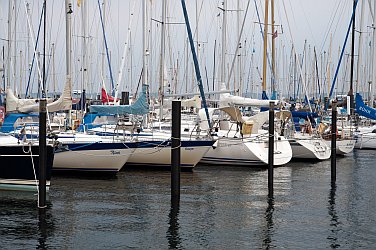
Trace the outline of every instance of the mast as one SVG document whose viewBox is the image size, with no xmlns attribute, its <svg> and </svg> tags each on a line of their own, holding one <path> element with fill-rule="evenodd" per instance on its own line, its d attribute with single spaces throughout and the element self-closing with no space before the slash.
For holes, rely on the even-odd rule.
<svg viewBox="0 0 376 250">
<path fill-rule="evenodd" d="M 164 73 L 165 67 L 164 69 L 165 59 L 165 48 L 166 22 L 166 0 L 162 0 L 162 12 L 161 33 L 161 41 L 160 62 L 160 78 L 159 89 L 158 93 L 160 109 L 159 114 L 159 120 L 160 122 L 163 118 L 163 109 L 164 89 Z M 197 2 L 196 0 L 196 4 L 197 6 Z"/>
<path fill-rule="evenodd" d="M 147 10 L 147 0 L 143 0 L 142 3 L 142 22 L 143 26 L 142 37 L 142 46 L 143 50 L 142 63 L 143 67 L 142 82 L 143 84 L 147 84 L 148 79 L 147 78 L 147 72 L 146 65 L 147 67 L 146 56 L 147 50 L 146 46 L 147 28 L 146 12 Z"/>
<path fill-rule="evenodd" d="M 264 45 L 263 52 L 263 70 L 262 89 L 262 99 L 267 99 L 266 92 L 266 82 L 267 58 L 267 42 L 268 24 L 268 8 L 269 0 L 265 0 L 265 12 L 264 31 L 264 41 L 263 47 Z"/>
<path fill-rule="evenodd" d="M 354 99 L 353 82 L 354 74 L 354 56 L 355 38 L 355 20 L 356 13 L 355 11 L 357 0 L 354 0 L 353 8 L 352 25 L 352 37 L 351 54 L 351 58 L 350 63 L 351 61 L 350 78 L 350 88 L 348 94 L 348 95 L 350 98 L 350 114 L 353 115 L 354 115 L 354 110 L 355 106 Z"/>
<path fill-rule="evenodd" d="M 56 44 L 52 43 L 52 63 L 53 79 L 53 94 L 54 92 L 53 96 L 56 97 L 56 79 L 55 64 L 55 45 Z"/>
<path fill-rule="evenodd" d="M 135 5 L 133 5 L 133 7 L 131 11 L 131 16 L 128 29 L 128 35 L 127 40 L 125 44 L 121 60 L 121 63 L 118 74 L 118 78 L 115 87 L 115 91 L 113 104 L 115 105 L 116 103 L 117 98 L 120 84 L 121 84 L 123 74 L 124 66 L 125 68 L 125 63 L 127 56 L 128 49 L 130 42 L 131 28 L 133 21 L 133 17 L 134 7 Z M 133 3 L 135 4 L 135 2 Z"/>
<path fill-rule="evenodd" d="M 22 50 L 20 50 L 20 57 L 19 61 L 20 65 L 18 66 L 20 66 L 19 71 L 19 80 L 20 78 L 19 84 L 20 82 L 19 88 L 19 92 L 18 90 L 19 96 L 21 96 L 22 90 L 22 76 L 23 78 L 22 69 L 22 65 L 23 67 L 22 62 L 23 57 L 22 54 Z"/>
<path fill-rule="evenodd" d="M 330 36 L 330 42 L 328 55 L 327 66 L 327 75 L 328 91 L 329 94 L 330 90 L 330 86 L 331 88 L 330 81 L 331 83 L 330 78 L 330 67 L 331 63 L 332 49 L 332 33 Z"/>
<path fill-rule="evenodd" d="M 238 84 L 239 92 L 240 96 L 241 94 L 240 88 L 241 86 L 241 71 L 242 73 L 241 66 L 241 53 L 240 51 L 238 55 L 237 53 L 238 61 L 237 59 L 238 75 L 238 81 L 239 79 L 237 86 Z M 237 34 L 240 39 L 241 32 L 240 29 L 240 0 L 237 0 Z M 237 45 L 239 50 L 240 50 L 241 46 L 241 42 L 240 41 Z M 234 81 L 234 88 L 236 91 L 236 81 Z"/>
<path fill-rule="evenodd" d="M 11 0 L 9 0 L 8 7 L 8 39 L 7 43 L 8 47 L 7 52 L 7 77 L 6 75 L 7 81 L 7 88 L 10 88 L 10 76 L 11 72 L 10 71 L 11 59 L 11 55 L 10 50 L 11 52 L 12 30 L 12 4 Z"/>
<path fill-rule="evenodd" d="M 227 15 L 226 10 L 227 12 L 227 0 L 223 0 L 223 14 L 222 33 L 222 56 L 221 75 L 221 80 L 220 78 L 221 83 L 225 83 L 226 61 L 225 59 L 226 57 L 226 38 L 227 28 L 226 30 Z M 226 87 L 229 89 L 229 86 Z"/>
<path fill-rule="evenodd" d="M 72 19 L 72 12 L 73 14 L 71 0 L 65 0 L 66 16 L 66 79 L 67 83 L 71 86 L 72 82 L 72 50 L 71 43 L 72 31 L 71 27 Z"/>
<path fill-rule="evenodd" d="M 87 69 L 87 65 L 88 67 L 87 60 L 87 40 L 88 36 L 87 31 L 88 31 L 87 12 L 88 8 L 87 7 L 87 1 L 81 1 L 82 7 L 81 5 L 82 17 L 82 29 L 83 33 L 82 52 L 82 81 L 81 90 L 83 91 L 86 89 L 87 85 L 87 78 L 88 80 L 87 74 L 88 76 Z"/>
<path fill-rule="evenodd" d="M 373 26 L 372 24 L 373 30 L 372 51 L 373 56 L 372 67 L 372 80 L 370 85 L 369 86 L 369 91 L 370 95 L 369 100 L 369 106 L 373 108 L 374 95 L 374 91 L 376 82 L 376 50 L 375 46 L 376 40 L 376 32 L 375 25 L 376 21 L 376 17 L 374 14 L 373 19 Z M 374 0 L 373 11 L 373 13 L 376 13 L 376 0 Z"/>
<path fill-rule="evenodd" d="M 361 1 L 361 9 L 360 18 L 359 29 L 359 33 L 358 52 L 358 56 L 357 67 L 355 83 L 356 83 L 355 90 L 357 92 L 358 92 L 359 86 L 361 79 L 360 80 L 361 64 L 362 54 L 363 36 L 362 32 L 363 33 L 362 29 L 364 20 L 363 16 L 364 14 L 364 5 L 365 7 L 364 1 Z"/>
<path fill-rule="evenodd" d="M 31 64 L 31 59 L 30 54 L 31 56 L 30 41 L 30 35 L 31 37 L 30 31 L 31 30 L 27 29 L 27 55 L 26 57 L 27 61 L 28 75 L 32 74 L 31 73 L 31 68 L 32 62 Z M 30 8 L 29 3 L 26 4 L 26 8 L 27 16 L 31 15 L 30 14 Z M 27 98 L 26 93 L 25 94 L 25 98 Z"/>
<path fill-rule="evenodd" d="M 102 54 L 101 61 L 102 59 L 101 66 L 101 72 L 102 78 L 104 81 L 105 77 L 105 68 L 104 70 L 105 64 L 105 46 L 104 35 L 103 37 L 102 50 Z M 106 2 L 107 1 L 103 0 L 102 4 L 103 10 L 103 24 L 104 30 L 106 27 Z"/>
<path fill-rule="evenodd" d="M 14 21 L 14 25 L 13 32 L 14 32 L 13 47 L 14 53 L 13 51 L 14 56 L 13 65 L 13 89 L 15 92 L 16 88 L 17 81 L 16 78 L 16 71 L 17 65 L 16 65 L 17 47 L 17 15 L 16 4 L 16 0 L 13 0 Z"/>
<path fill-rule="evenodd" d="M 3 88 L 4 94 L 5 92 L 6 87 L 5 72 L 5 48 L 6 47 L 2 46 L 2 74 Z"/>
<path fill-rule="evenodd" d="M 206 100 L 202 83 L 202 79 L 199 66 L 197 57 L 196 52 L 194 47 L 194 43 L 191 29 L 190 27 L 188 15 L 185 3 L 185 0 L 181 0 L 182 7 L 186 25 L 188 37 L 191 49 L 193 59 L 195 68 L 196 76 L 202 100 L 202 101 L 205 111 L 208 124 L 209 130 L 211 130 L 211 123 L 209 114 L 208 109 L 206 104 Z"/>
<path fill-rule="evenodd" d="M 274 96 L 276 89 L 275 90 L 276 78 L 276 71 L 275 46 L 275 32 L 277 32 L 275 29 L 274 10 L 274 0 L 271 0 L 271 15 L 272 39 L 272 84 L 271 88 L 272 92 L 272 96 Z"/>
</svg>

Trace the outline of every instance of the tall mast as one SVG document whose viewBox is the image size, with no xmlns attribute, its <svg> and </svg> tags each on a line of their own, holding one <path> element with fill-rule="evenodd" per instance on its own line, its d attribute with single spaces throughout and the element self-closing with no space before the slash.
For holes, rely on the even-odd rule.
<svg viewBox="0 0 376 250">
<path fill-rule="evenodd" d="M 265 12 L 264 31 L 264 41 L 263 47 L 264 45 L 263 56 L 263 77 L 262 82 L 263 100 L 266 96 L 266 79 L 267 61 L 267 42 L 268 24 L 268 8 L 269 0 L 265 0 Z"/>
<path fill-rule="evenodd" d="M 226 61 L 226 36 L 227 36 L 226 32 L 227 12 L 226 14 L 227 8 L 227 0 L 224 0 L 223 3 L 223 14 L 222 33 L 222 56 L 221 75 L 221 83 L 225 83 Z M 229 86 L 226 87 L 229 88 Z"/>
<path fill-rule="evenodd" d="M 271 0 L 271 20 L 272 34 L 272 84 L 271 88 L 272 92 L 272 95 L 274 95 L 276 82 L 276 67 L 275 48 L 275 32 L 277 32 L 275 29 L 274 10 L 274 0 Z"/>
<path fill-rule="evenodd" d="M 88 64 L 87 63 L 87 43 L 88 37 L 87 30 L 88 32 L 87 21 L 87 9 L 88 11 L 87 5 L 87 1 L 81 1 L 82 7 L 81 5 L 82 17 L 82 27 L 83 33 L 82 52 L 82 83 L 81 90 L 82 90 L 86 89 L 87 85 L 87 78 L 88 80 L 87 74 L 88 76 L 87 68 Z"/>
<path fill-rule="evenodd" d="M 162 120 L 163 118 L 163 107 L 164 87 L 164 73 L 165 67 L 164 69 L 165 59 L 165 47 L 166 23 L 166 0 L 162 0 L 162 13 L 161 32 L 161 42 L 160 61 L 160 75 L 159 92 L 159 102 L 160 108 L 159 119 Z"/>
<path fill-rule="evenodd" d="M 328 55 L 327 66 L 327 77 L 328 89 L 328 93 L 330 92 L 331 84 L 330 73 L 330 69 L 332 53 L 332 33 L 330 36 L 330 42 Z"/>
<path fill-rule="evenodd" d="M 11 59 L 11 55 L 10 50 L 11 52 L 12 33 L 12 2 L 13 1 L 9 0 L 8 7 L 8 39 L 7 43 L 8 47 L 7 52 L 7 77 L 6 75 L 7 81 L 7 88 L 10 88 L 10 78 L 11 70 L 10 72 Z"/>
<path fill-rule="evenodd" d="M 365 7 L 364 1 L 361 1 L 361 9 L 360 18 L 359 29 L 359 33 L 358 52 L 358 58 L 356 75 L 355 84 L 356 82 L 355 91 L 358 92 L 360 82 L 361 82 L 360 76 L 361 68 L 360 70 L 361 65 L 362 55 L 363 37 L 363 31 L 362 31 L 364 19 L 363 17 L 364 13 L 364 5 Z"/>
<path fill-rule="evenodd" d="M 125 44 L 121 60 L 121 64 L 118 72 L 118 76 L 117 81 L 115 87 L 115 91 L 113 104 L 115 105 L 117 99 L 119 87 L 121 83 L 123 74 L 124 66 L 125 68 L 125 63 L 127 56 L 128 49 L 130 42 L 131 27 L 133 22 L 133 20 L 134 14 L 133 16 L 134 8 L 134 4 L 133 7 L 131 11 L 131 15 L 128 30 L 128 35 L 127 40 Z"/>
<path fill-rule="evenodd" d="M 22 77 L 23 79 L 22 68 L 23 68 L 22 61 L 23 61 L 22 50 L 20 50 L 20 54 L 19 65 L 20 63 L 19 68 L 20 66 L 19 71 L 19 90 L 18 92 L 20 96 L 22 92 Z"/>
<path fill-rule="evenodd" d="M 354 99 L 353 84 L 353 80 L 354 74 L 353 76 L 354 70 L 354 56 L 355 38 L 355 13 L 356 15 L 355 11 L 352 18 L 352 37 L 351 54 L 351 58 L 350 81 L 350 88 L 348 94 L 348 95 L 350 98 L 350 114 L 353 115 L 354 113 Z M 353 12 L 356 6 L 357 0 L 354 0 L 353 8 Z"/>
<path fill-rule="evenodd" d="M 17 48 L 17 15 L 16 4 L 16 0 L 13 0 L 14 21 L 14 25 L 13 32 L 14 33 L 13 46 L 14 53 L 13 54 L 14 58 L 13 63 L 13 89 L 15 92 L 16 88 L 17 81 L 16 78 L 16 72 L 17 64 L 16 66 Z"/>
<path fill-rule="evenodd" d="M 241 51 L 239 51 L 238 55 L 238 82 L 237 87 L 239 88 L 239 92 L 241 95 L 241 89 L 242 83 L 241 85 L 242 77 L 241 59 Z M 240 0 L 237 0 L 237 29 L 238 37 L 240 38 L 241 33 L 240 28 Z M 239 50 L 240 50 L 241 47 L 241 43 L 240 41 L 237 45 Z M 234 89 L 236 89 L 236 82 L 234 82 Z"/>
<path fill-rule="evenodd" d="M 55 64 L 55 45 L 56 44 L 52 43 L 52 63 L 53 79 L 53 95 L 55 98 L 56 94 L 56 79 Z"/>
<path fill-rule="evenodd" d="M 369 100 L 369 106 L 373 108 L 374 92 L 376 81 L 376 50 L 375 46 L 376 40 L 376 25 L 375 27 L 376 19 L 375 13 L 376 9 L 376 0 L 374 0 L 373 11 L 374 15 L 373 19 L 373 23 L 372 28 L 373 26 L 373 35 L 372 48 L 373 52 L 372 71 L 372 80 L 370 85 L 369 88 L 370 95 Z"/>
<path fill-rule="evenodd" d="M 106 51 L 104 37 L 103 35 L 102 52 L 102 56 L 101 61 L 102 59 L 101 66 L 101 72 L 103 80 L 105 79 L 105 59 Z M 103 10 L 103 24 L 104 30 L 106 27 L 106 2 L 107 1 L 103 0 L 102 4 Z"/>
<path fill-rule="evenodd" d="M 146 45 L 147 29 L 147 22 L 146 18 L 147 4 L 147 0 L 143 0 L 142 3 L 142 22 L 143 26 L 142 39 L 142 49 L 143 47 L 142 62 L 143 67 L 142 82 L 143 84 L 147 84 L 148 78 L 147 80 L 147 75 L 148 73 L 146 68 L 147 66 L 146 57 L 147 49 Z"/>
<path fill-rule="evenodd" d="M 66 16 L 66 78 L 67 84 L 71 85 L 72 81 L 72 50 L 71 43 L 72 31 L 71 27 L 72 19 L 72 12 L 73 14 L 72 8 L 72 4 L 71 0 L 65 0 Z"/>
<path fill-rule="evenodd" d="M 30 35 L 30 31 L 28 28 L 27 37 L 27 56 L 26 56 L 28 72 L 28 75 L 30 75 L 31 71 L 31 59 L 30 55 L 31 55 L 30 43 L 30 39 L 31 33 Z M 27 16 L 30 16 L 30 7 L 28 2 L 26 5 L 26 8 Z M 27 98 L 26 95 L 25 98 Z"/>
</svg>

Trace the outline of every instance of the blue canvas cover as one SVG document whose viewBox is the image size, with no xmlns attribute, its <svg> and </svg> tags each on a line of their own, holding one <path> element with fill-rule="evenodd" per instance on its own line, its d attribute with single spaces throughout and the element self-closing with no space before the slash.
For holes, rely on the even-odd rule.
<svg viewBox="0 0 376 250">
<path fill-rule="evenodd" d="M 149 111 L 149 107 L 147 97 L 147 85 L 143 85 L 141 94 L 135 103 L 131 105 L 117 105 L 119 106 L 111 105 L 91 105 L 90 108 L 90 112 L 92 113 L 113 114 L 117 114 L 121 115 L 128 114 L 143 115 L 148 113 Z"/>
<path fill-rule="evenodd" d="M 356 93 L 356 97 L 355 101 L 356 103 L 355 112 L 362 116 L 363 116 L 370 119 L 376 120 L 376 109 L 365 105 L 362 99 L 362 96 L 358 93 Z"/>
</svg>

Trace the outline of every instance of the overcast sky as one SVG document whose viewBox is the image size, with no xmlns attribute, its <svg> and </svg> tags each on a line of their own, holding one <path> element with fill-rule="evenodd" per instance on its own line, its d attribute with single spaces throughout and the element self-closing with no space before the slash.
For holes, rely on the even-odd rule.
<svg viewBox="0 0 376 250">
<path fill-rule="evenodd" d="M 305 40 L 311 51 L 311 60 L 313 56 L 313 47 L 317 49 L 318 57 L 330 54 L 333 69 L 338 60 L 339 48 L 343 43 L 351 15 L 353 0 L 286 0 L 276 1 L 275 12 L 275 21 L 278 26 L 277 49 L 277 58 L 278 73 L 282 83 L 280 89 L 287 92 L 287 85 L 283 82 L 288 72 L 286 64 L 290 60 L 291 46 L 293 42 L 299 55 L 303 53 Z M 133 23 L 131 28 L 131 49 L 128 54 L 121 89 L 134 91 L 137 85 L 142 65 L 142 21 L 140 0 L 108 0 L 104 11 L 105 23 L 105 30 L 110 57 L 113 76 L 115 83 L 117 78 L 124 46 L 127 39 L 130 17 L 133 12 Z M 214 47 L 216 43 L 216 65 L 214 81 L 217 90 L 220 76 L 222 32 L 222 0 L 188 0 L 187 5 L 191 26 L 200 45 L 199 53 L 200 65 L 204 81 L 209 83 L 211 89 L 213 78 Z M 193 92 L 194 78 L 190 51 L 188 61 L 188 72 L 186 65 L 186 31 L 183 18 L 180 0 L 169 0 L 168 5 L 168 22 L 173 24 L 168 25 L 166 44 L 166 76 L 172 85 L 176 84 L 177 92 Z M 244 89 L 257 91 L 261 81 L 258 73 L 262 70 L 262 39 L 255 5 L 257 5 L 261 22 L 264 23 L 264 0 L 250 0 L 249 10 L 247 15 L 242 38 L 241 61 L 240 68 L 237 63 L 231 86 L 235 82 L 239 82 L 239 72 L 241 72 Z M 87 0 L 89 14 L 87 20 L 89 40 L 88 38 L 89 63 L 88 68 L 89 78 L 85 88 L 98 92 L 102 82 L 103 35 L 100 23 L 98 0 Z M 63 0 L 49 0 L 47 8 L 48 27 L 47 36 L 47 48 L 50 55 L 52 42 L 56 45 L 55 62 L 55 74 L 57 81 L 57 88 L 61 90 L 64 82 L 65 70 L 65 17 Z M 27 39 L 28 33 L 25 6 L 25 1 L 17 1 L 16 7 L 17 13 L 16 35 L 17 45 L 15 57 L 13 44 L 11 55 L 16 61 L 16 69 L 11 64 L 11 72 L 15 72 L 15 85 L 19 91 L 24 91 L 27 74 L 27 63 L 33 53 L 27 51 Z M 158 84 L 160 51 L 160 24 L 156 20 L 161 20 L 161 0 L 147 1 L 148 6 L 149 33 L 148 46 L 150 51 L 149 62 L 149 81 L 155 91 Z M 227 8 L 226 71 L 227 75 L 234 56 L 238 35 L 238 18 L 242 22 L 248 0 L 227 0 Z M 82 46 L 82 7 L 77 7 L 77 1 L 73 1 L 73 50 L 74 88 L 81 88 Z M 0 38 L 8 40 L 8 0 L 0 0 Z M 369 42 L 372 22 L 369 12 L 369 0 L 361 0 L 364 4 L 364 23 L 361 29 L 365 33 L 364 43 Z M 43 1 L 29 1 L 33 29 L 36 34 Z M 107 61 L 104 57 L 104 77 L 108 89 L 111 85 Z M 49 67 L 49 87 L 52 91 L 52 60 L 48 59 Z M 369 48 L 364 47 L 365 60 L 369 60 Z M 5 53 L 7 56 L 7 43 L 1 40 L 0 45 L 5 46 Z M 36 88 L 36 75 L 33 75 L 34 88 Z M 12 27 L 11 41 L 14 39 L 14 28 Z M 22 88 L 18 85 L 22 77 Z M 360 24 L 360 14 L 356 22 Z M 195 33 L 198 19 L 198 32 Z M 42 49 L 41 42 L 38 51 Z"/>
</svg>

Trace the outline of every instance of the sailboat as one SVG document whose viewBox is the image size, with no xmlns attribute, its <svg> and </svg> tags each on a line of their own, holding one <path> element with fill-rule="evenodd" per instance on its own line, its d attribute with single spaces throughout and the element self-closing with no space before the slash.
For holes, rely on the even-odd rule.
<svg viewBox="0 0 376 250">
<path fill-rule="evenodd" d="M 212 108 L 208 110 L 210 114 L 218 140 L 203 158 L 201 162 L 206 164 L 247 166 L 260 167 L 267 166 L 268 162 L 268 155 L 269 131 L 261 129 L 264 123 L 268 121 L 268 112 L 262 112 L 250 117 L 244 117 L 238 108 L 234 107 L 223 107 L 221 108 Z M 288 141 L 282 136 L 275 132 L 274 149 L 274 166 L 281 166 L 286 164 L 292 159 L 292 150 Z M 201 123 L 201 128 L 205 130 L 206 119 L 201 109 L 200 111 Z M 223 111 L 225 115 L 221 114 Z"/>
<path fill-rule="evenodd" d="M 360 149 L 376 149 L 376 125 L 372 125 L 374 126 L 358 126 L 356 131 L 355 133 L 355 137 L 356 141 L 355 148 Z M 375 121 L 376 119 L 376 109 L 368 106 L 363 102 L 362 97 L 358 92 L 355 99 L 356 104 L 356 108 L 355 112 L 362 116 Z"/>
<path fill-rule="evenodd" d="M 28 191 L 38 191 L 39 175 L 39 146 L 37 142 L 29 143 L 19 140 L 12 136 L 6 134 L 0 133 L 0 189 Z M 46 148 L 47 150 L 46 154 L 47 156 L 46 173 L 47 189 L 50 185 L 51 174 L 54 157 L 54 149 L 53 145 L 49 143 Z"/>
</svg>

